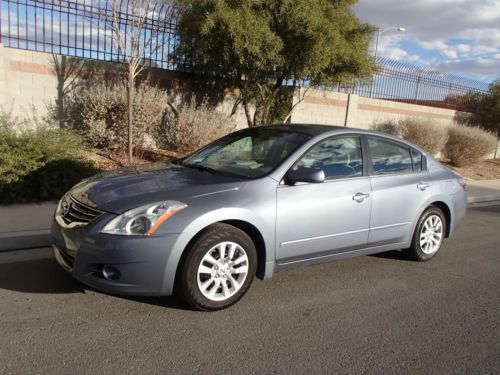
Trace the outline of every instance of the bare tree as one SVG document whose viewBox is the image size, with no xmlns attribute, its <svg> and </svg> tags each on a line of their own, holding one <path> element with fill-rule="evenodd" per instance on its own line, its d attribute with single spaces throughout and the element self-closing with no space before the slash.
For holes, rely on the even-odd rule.
<svg viewBox="0 0 500 375">
<path fill-rule="evenodd" d="M 147 21 L 159 16 L 164 20 L 172 17 L 172 7 L 168 7 L 167 11 L 162 11 L 160 15 L 154 13 L 155 7 L 155 3 L 150 0 L 131 0 L 125 1 L 111 0 L 107 0 L 108 6 L 112 13 L 112 22 L 113 39 L 118 47 L 121 61 L 126 64 L 127 76 L 127 112 L 128 146 L 128 163 L 132 164 L 133 146 L 133 114 L 134 92 L 137 78 L 145 68 L 144 64 L 161 46 L 164 42 L 164 38 L 158 35 L 156 31 L 147 27 Z M 107 13 L 104 18 L 109 22 Z"/>
<path fill-rule="evenodd" d="M 54 74 L 57 76 L 57 97 L 55 105 L 56 105 L 54 116 L 58 121 L 61 128 L 65 126 L 66 119 L 66 112 L 65 99 L 71 92 L 79 87 L 87 80 L 93 79 L 97 74 L 99 68 L 99 64 L 92 60 L 88 60 L 62 55 L 52 54 L 52 65 Z"/>
</svg>

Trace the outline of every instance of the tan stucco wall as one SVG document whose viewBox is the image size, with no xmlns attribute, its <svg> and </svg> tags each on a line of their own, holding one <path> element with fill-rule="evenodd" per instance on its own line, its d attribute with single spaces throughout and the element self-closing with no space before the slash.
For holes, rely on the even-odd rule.
<svg viewBox="0 0 500 375">
<path fill-rule="evenodd" d="M 54 102 L 57 96 L 57 76 L 53 67 L 53 54 L 36 52 L 4 47 L 0 44 L 0 106 L 4 111 L 11 112 L 13 116 L 31 117 L 34 110 L 38 116 L 44 116 L 48 111 L 48 105 Z M 177 90 L 181 92 L 192 90 L 200 95 L 200 91 L 183 84 L 183 76 L 174 72 L 158 71 L 153 74 L 154 80 L 159 82 L 160 86 L 172 90 Z M 224 100 L 216 107 L 220 112 L 231 114 L 234 102 L 234 95 L 228 92 Z M 243 109 L 240 105 L 233 118 L 238 128 L 245 127 L 247 123 Z"/>
<path fill-rule="evenodd" d="M 51 55 L 43 53 L 7 48 L 0 45 L 0 104 L 5 111 L 12 111 L 13 115 L 22 116 L 32 116 L 32 107 L 35 108 L 38 114 L 42 115 L 47 112 L 47 104 L 57 96 L 57 80 L 51 66 Z"/>
<path fill-rule="evenodd" d="M 296 108 L 292 114 L 292 123 L 314 123 L 364 128 L 368 128 L 375 123 L 411 117 L 431 120 L 436 123 L 444 125 L 453 125 L 457 111 L 384 100 L 361 97 L 357 95 L 310 89 L 304 94 L 304 89 L 300 95 L 303 100 Z M 298 92 L 294 99 L 295 104 L 300 99 Z"/>
<path fill-rule="evenodd" d="M 376 123 L 388 120 L 396 120 L 406 117 L 417 117 L 431 120 L 444 125 L 450 125 L 454 123 L 455 111 L 430 107 L 383 100 L 373 99 L 331 91 L 310 89 L 306 94 L 304 101 L 297 105 L 291 116 L 291 123 L 310 123 L 336 125 L 345 125 L 353 127 L 367 128 Z M 33 107 L 40 117 L 47 113 L 47 105 L 54 101 L 57 95 L 57 78 L 52 65 L 52 54 L 28 51 L 3 47 L 0 43 L 0 106 L 18 116 L 31 116 Z M 171 89 L 175 87 L 185 91 L 193 89 L 186 84 L 181 73 L 158 71 L 153 75 L 160 82 L 160 86 Z M 234 103 L 234 95 L 228 93 L 224 101 L 219 104 L 217 108 L 224 113 L 230 114 Z M 238 127 L 246 127 L 246 119 L 241 105 L 233 117 Z M 297 91 L 294 101 L 298 101 L 299 95 Z M 348 116 L 346 115 L 349 102 Z"/>
</svg>

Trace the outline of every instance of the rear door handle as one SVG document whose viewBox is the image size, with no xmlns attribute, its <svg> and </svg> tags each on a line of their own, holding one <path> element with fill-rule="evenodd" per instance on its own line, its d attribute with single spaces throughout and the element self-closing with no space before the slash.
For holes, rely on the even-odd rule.
<svg viewBox="0 0 500 375">
<path fill-rule="evenodd" d="M 422 191 L 426 190 L 430 185 L 428 185 L 430 184 L 425 182 L 421 182 L 417 184 L 417 188 Z"/>
<path fill-rule="evenodd" d="M 368 193 L 364 193 L 358 192 L 351 198 L 355 201 L 359 203 L 361 203 L 365 198 L 369 198 L 370 194 Z"/>
</svg>

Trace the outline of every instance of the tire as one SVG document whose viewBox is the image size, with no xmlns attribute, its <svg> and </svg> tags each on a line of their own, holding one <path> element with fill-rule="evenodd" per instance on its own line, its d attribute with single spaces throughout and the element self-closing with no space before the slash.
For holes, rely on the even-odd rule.
<svg viewBox="0 0 500 375">
<path fill-rule="evenodd" d="M 435 256 L 441 247 L 445 237 L 447 224 L 445 217 L 441 209 L 435 206 L 429 206 L 422 214 L 417 224 L 412 240 L 411 247 L 403 251 L 411 258 L 417 261 L 426 261 Z"/>
<path fill-rule="evenodd" d="M 228 307 L 237 302 L 249 289 L 253 281 L 257 267 L 257 253 L 254 243 L 246 233 L 239 229 L 227 224 L 215 224 L 205 230 L 189 249 L 182 267 L 179 294 L 184 301 L 195 309 L 206 311 L 220 310 Z"/>
</svg>

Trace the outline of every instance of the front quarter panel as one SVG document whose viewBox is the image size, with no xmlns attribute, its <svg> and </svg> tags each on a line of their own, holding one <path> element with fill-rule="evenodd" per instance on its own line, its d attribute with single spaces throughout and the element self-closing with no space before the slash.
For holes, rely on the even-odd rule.
<svg viewBox="0 0 500 375">
<path fill-rule="evenodd" d="M 266 265 L 274 265 L 275 253 L 274 245 L 275 237 L 276 191 L 277 182 L 270 178 L 264 178 L 257 180 L 250 181 L 238 189 L 214 194 L 210 194 L 194 197 L 187 201 L 188 207 L 175 215 L 160 227 L 162 234 L 171 233 L 179 233 L 178 239 L 171 250 L 167 263 L 164 284 L 164 294 L 171 294 L 178 266 L 183 253 L 190 242 L 200 231 L 215 223 L 232 220 L 238 220 L 246 222 L 254 226 L 262 235 L 265 245 Z M 272 269 L 266 269 L 266 276 L 271 275 Z"/>
</svg>

